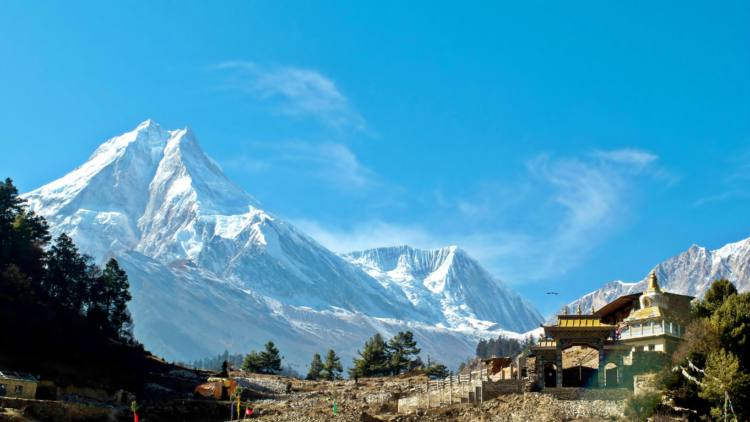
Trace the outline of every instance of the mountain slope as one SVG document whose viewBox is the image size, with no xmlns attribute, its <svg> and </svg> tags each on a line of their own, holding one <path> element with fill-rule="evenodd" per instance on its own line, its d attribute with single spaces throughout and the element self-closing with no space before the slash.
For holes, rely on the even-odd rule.
<svg viewBox="0 0 750 422">
<path fill-rule="evenodd" d="M 102 145 L 86 163 L 63 178 L 26 195 L 31 209 L 50 220 L 54 236 L 64 231 L 70 234 L 83 251 L 100 258 L 109 250 L 136 250 L 165 264 L 179 260 L 188 259 L 232 281 L 235 285 L 295 304 L 321 309 L 333 306 L 355 311 L 366 311 L 382 317 L 413 317 L 394 304 L 406 299 L 392 296 L 370 277 L 354 268 L 307 236 L 263 208 L 261 204 L 229 180 L 218 165 L 203 152 L 191 130 L 165 131 L 149 120 L 140 125 L 135 131 L 113 139 Z"/>
<path fill-rule="evenodd" d="M 514 330 L 522 332 L 532 329 L 541 318 L 531 304 L 514 291 L 495 279 L 462 251 L 451 247 L 440 252 L 410 249 L 408 265 L 415 269 L 431 255 L 431 275 L 421 276 L 420 270 L 404 273 L 403 288 L 391 288 L 390 279 L 368 275 L 374 267 L 354 263 L 354 255 L 338 256 L 271 212 L 227 178 L 220 166 L 204 153 L 191 129 L 168 131 L 148 120 L 131 132 L 108 140 L 82 165 L 64 177 L 25 195 L 31 209 L 50 220 L 53 236 L 66 231 L 83 251 L 100 259 L 115 256 L 132 277 L 134 302 L 130 305 L 136 324 L 136 336 L 154 351 L 169 358 L 194 358 L 232 346 L 257 349 L 269 339 L 278 338 L 282 346 L 320 351 L 331 343 L 340 343 L 345 357 L 350 357 L 370 334 L 412 327 L 418 337 L 435 338 L 434 347 L 455 343 L 455 350 L 432 352 L 458 361 L 471 354 L 475 340 Z"/>
<path fill-rule="evenodd" d="M 379 281 L 385 288 L 406 296 L 414 307 L 439 325 L 454 328 L 489 328 L 492 321 L 502 321 L 498 327 L 511 331 L 524 332 L 543 319 L 531 303 L 488 272 L 475 260 L 456 246 L 434 250 L 421 250 L 406 246 L 399 246 L 346 253 L 340 255 Z"/>
<path fill-rule="evenodd" d="M 739 242 L 729 244 L 719 249 L 711 251 L 696 245 L 691 246 L 688 250 L 657 265 L 653 270 L 657 276 L 661 287 L 669 292 L 693 296 L 699 298 L 703 297 L 713 281 L 720 278 L 725 278 L 733 282 L 740 292 L 750 291 L 750 239 L 746 239 Z M 569 304 L 569 308 L 576 308 L 580 303 L 582 310 L 589 311 L 592 305 L 597 309 L 620 296 L 645 291 L 647 287 L 649 275 L 637 283 L 624 283 L 620 281 L 611 282 L 599 289 Z M 557 315 L 562 314 L 562 307 L 558 312 L 548 319 L 547 323 L 554 323 Z"/>
</svg>

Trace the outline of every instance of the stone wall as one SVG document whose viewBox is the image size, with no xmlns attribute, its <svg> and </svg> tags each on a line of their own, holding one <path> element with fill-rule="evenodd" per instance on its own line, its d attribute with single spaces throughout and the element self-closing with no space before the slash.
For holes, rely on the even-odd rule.
<svg viewBox="0 0 750 422">
<path fill-rule="evenodd" d="M 609 401 L 624 400 L 633 395 L 629 390 L 622 388 L 593 389 L 585 388 L 561 387 L 563 388 L 546 388 L 542 390 L 542 394 L 547 394 L 553 396 L 559 400 L 574 401 L 574 400 L 597 401 Z"/>
<path fill-rule="evenodd" d="M 501 380 L 497 381 L 482 382 L 482 386 L 483 400 L 488 400 L 503 394 L 519 394 L 524 392 L 526 382 L 523 380 Z"/>
<path fill-rule="evenodd" d="M 452 390 L 449 384 L 444 388 L 427 392 L 417 392 L 408 397 L 400 398 L 398 402 L 398 413 L 409 413 L 430 408 L 437 408 L 460 403 L 480 403 L 507 394 L 523 394 L 526 386 L 526 380 L 507 380 L 489 381 L 473 380 L 469 383 L 452 384 Z"/>
<path fill-rule="evenodd" d="M 37 384 L 34 382 L 16 380 L 0 379 L 0 385 L 6 385 L 6 389 L 5 396 L 7 397 L 26 398 L 31 399 L 35 398 Z M 21 391 L 18 392 L 19 387 Z"/>
</svg>

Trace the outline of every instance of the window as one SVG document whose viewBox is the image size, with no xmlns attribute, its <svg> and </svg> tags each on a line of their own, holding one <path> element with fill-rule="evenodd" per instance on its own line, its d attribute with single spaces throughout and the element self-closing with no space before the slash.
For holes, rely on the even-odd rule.
<svg viewBox="0 0 750 422">
<path fill-rule="evenodd" d="M 16 394 L 20 394 L 23 393 L 23 387 L 20 385 L 16 385 L 15 388 L 15 392 Z"/>
<path fill-rule="evenodd" d="M 644 347 L 642 346 L 636 346 L 635 349 L 636 352 L 640 352 L 644 351 Z"/>
<path fill-rule="evenodd" d="M 655 351 L 655 346 L 657 345 L 653 344 L 651 344 L 648 346 L 648 350 L 651 351 Z"/>
</svg>

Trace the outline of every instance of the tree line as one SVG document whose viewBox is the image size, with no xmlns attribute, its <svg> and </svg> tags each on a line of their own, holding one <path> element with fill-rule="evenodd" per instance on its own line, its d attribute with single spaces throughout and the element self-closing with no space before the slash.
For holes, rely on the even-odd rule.
<svg viewBox="0 0 750 422">
<path fill-rule="evenodd" d="M 353 358 L 353 366 L 346 369 L 350 378 L 371 377 L 378 377 L 398 374 L 405 371 L 422 371 L 431 377 L 444 378 L 451 374 L 447 367 L 431 360 L 425 365 L 419 356 L 420 351 L 412 332 L 400 332 L 386 343 L 381 334 L 376 334 L 366 341 L 363 349 L 357 350 L 358 357 Z M 183 366 L 196 369 L 226 370 L 227 366 L 241 367 L 245 372 L 267 374 L 281 374 L 293 377 L 299 377 L 299 373 L 292 368 L 292 364 L 282 367 L 283 357 L 273 342 L 269 341 L 261 352 L 252 351 L 243 357 L 239 354 L 233 355 L 227 351 L 212 358 L 199 359 L 185 363 L 179 362 Z M 335 351 L 331 349 L 323 356 L 318 353 L 314 353 L 306 379 L 311 380 L 338 380 L 343 378 L 344 367 Z"/>
<path fill-rule="evenodd" d="M 144 356 L 143 346 L 132 337 L 133 323 L 126 305 L 131 299 L 127 274 L 113 258 L 101 269 L 90 255 L 82 254 L 68 235 L 62 234 L 52 241 L 48 221 L 28 209 L 27 201 L 19 196 L 18 190 L 11 178 L 0 181 L 0 338 L 4 338 L 2 349 L 4 354 L 29 371 L 37 373 L 55 373 L 62 364 L 75 367 L 86 366 L 86 375 L 81 374 L 79 382 L 87 383 L 90 377 L 100 376 L 120 383 L 128 388 L 135 389 L 138 385 L 140 359 Z"/>
<path fill-rule="evenodd" d="M 494 357 L 514 357 L 523 351 L 525 347 L 536 344 L 535 339 L 529 334 L 525 340 L 521 341 L 501 335 L 496 339 L 481 339 L 478 343 L 476 349 L 476 357 L 483 359 L 488 359 Z"/>
<path fill-rule="evenodd" d="M 84 318 L 87 325 L 106 337 L 118 341 L 132 341 L 132 319 L 126 305 L 131 299 L 127 274 L 112 257 L 103 269 L 98 266 L 91 255 L 81 254 L 69 236 L 63 233 L 52 242 L 47 221 L 42 217 L 27 209 L 26 200 L 20 197 L 13 181 L 9 178 L 0 182 L 0 300 L 5 310 L 16 315 L 21 307 L 35 305 L 48 307 L 56 312 L 71 311 Z"/>
</svg>

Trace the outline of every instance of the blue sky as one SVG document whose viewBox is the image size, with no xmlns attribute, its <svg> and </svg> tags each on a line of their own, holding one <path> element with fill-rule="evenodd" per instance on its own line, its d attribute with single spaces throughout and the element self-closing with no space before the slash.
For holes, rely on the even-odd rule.
<svg viewBox="0 0 750 422">
<path fill-rule="evenodd" d="M 24 193 L 60 177 L 85 161 L 98 145 L 150 118 L 168 129 L 192 126 L 207 153 L 222 165 L 229 177 L 283 218 L 287 218 L 334 251 L 403 244 L 427 248 L 457 244 L 536 304 L 544 315 L 611 280 L 639 281 L 654 265 L 696 244 L 712 249 L 750 236 L 750 3 L 644 2 L 519 2 L 515 5 L 443 2 L 299 2 L 283 1 L 189 2 L 77 2 L 33 3 L 0 0 L 0 174 L 12 177 Z"/>
</svg>

